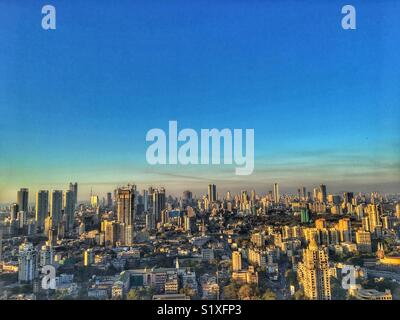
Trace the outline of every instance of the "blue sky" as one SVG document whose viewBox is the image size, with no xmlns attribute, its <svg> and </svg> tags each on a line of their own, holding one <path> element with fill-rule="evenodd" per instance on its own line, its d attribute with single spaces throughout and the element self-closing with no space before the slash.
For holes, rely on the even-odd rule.
<svg viewBox="0 0 400 320">
<path fill-rule="evenodd" d="M 273 182 L 279 181 L 282 190 L 293 191 L 300 185 L 312 186 L 325 182 L 333 193 L 344 190 L 398 192 L 400 183 L 400 129 L 399 124 L 400 108 L 400 43 L 399 1 L 350 1 L 357 11 L 357 30 L 342 30 L 341 22 L 343 1 L 184 1 L 92 1 L 22 1 L 0 0 L 0 202 L 13 201 L 18 187 L 41 188 L 65 188 L 69 181 L 79 181 L 84 199 L 91 188 L 100 194 L 113 189 L 115 185 L 133 181 L 144 187 L 149 184 L 164 185 L 173 193 L 188 188 L 203 194 L 209 182 L 216 182 L 221 191 L 255 187 L 258 192 L 270 190 Z M 251 177 L 236 177 L 231 167 L 199 166 L 149 166 L 145 158 L 147 130 L 158 127 L 167 129 L 169 120 L 177 120 L 179 128 L 255 128 L 255 171 Z M 41 27 L 41 6 L 53 4 L 57 11 L 57 30 L 45 32 Z"/>
</svg>

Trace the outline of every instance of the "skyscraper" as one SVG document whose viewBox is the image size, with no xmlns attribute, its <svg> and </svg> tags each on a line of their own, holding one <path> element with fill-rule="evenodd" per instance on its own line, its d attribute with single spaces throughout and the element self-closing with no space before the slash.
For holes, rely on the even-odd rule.
<svg viewBox="0 0 400 320">
<path fill-rule="evenodd" d="M 19 246 L 19 253 L 18 260 L 19 264 L 18 271 L 18 278 L 19 282 L 30 282 L 36 278 L 38 274 L 38 267 L 37 269 L 38 261 L 37 250 L 33 247 L 32 243 L 24 243 Z"/>
<path fill-rule="evenodd" d="M 135 200 L 136 186 L 129 185 L 126 187 L 118 188 L 116 193 L 117 213 L 117 218 L 119 225 L 119 242 L 126 245 L 131 245 L 133 241 L 134 224 L 136 215 L 135 212 Z"/>
<path fill-rule="evenodd" d="M 49 210 L 49 192 L 46 190 L 41 190 L 36 193 L 36 208 L 35 217 L 37 225 L 38 228 L 43 229 L 44 225 L 44 221 L 46 218 L 48 214 Z"/>
<path fill-rule="evenodd" d="M 153 210 L 154 218 L 156 222 L 160 222 L 161 220 L 161 212 L 165 207 L 165 189 L 163 188 L 159 189 L 155 189 L 153 192 Z"/>
<path fill-rule="evenodd" d="M 305 200 L 307 199 L 307 195 L 306 188 L 304 185 L 302 188 L 302 199 Z"/>
<path fill-rule="evenodd" d="M 53 250 L 51 246 L 47 245 L 43 245 L 39 253 L 39 266 L 42 267 L 46 265 L 48 265 L 53 264 L 54 256 Z"/>
<path fill-rule="evenodd" d="M 107 194 L 107 205 L 106 203 L 108 209 L 112 208 L 113 204 L 112 198 L 112 194 L 113 193 L 109 192 Z"/>
<path fill-rule="evenodd" d="M 342 218 L 344 219 L 340 219 L 338 225 L 338 229 L 341 243 L 342 242 L 350 242 L 352 241 L 351 226 L 351 222 L 349 218 Z"/>
<path fill-rule="evenodd" d="M 279 187 L 278 183 L 274 183 L 273 188 L 273 195 L 275 204 L 278 204 L 280 199 L 279 191 Z"/>
<path fill-rule="evenodd" d="M 77 182 L 73 183 L 71 182 L 69 186 L 69 190 L 73 192 L 74 210 L 75 208 L 76 207 L 78 202 L 77 203 L 78 197 L 78 186 Z"/>
<path fill-rule="evenodd" d="M 17 193 L 17 202 L 19 210 L 19 211 L 23 211 L 28 212 L 28 204 L 29 190 L 26 188 L 21 188 Z"/>
<path fill-rule="evenodd" d="M 327 201 L 327 190 L 326 185 L 321 184 L 320 187 L 320 191 L 321 197 L 320 201 L 324 203 Z"/>
<path fill-rule="evenodd" d="M 242 269 L 242 265 L 241 254 L 239 251 L 233 251 L 232 254 L 232 270 L 235 271 L 240 271 Z"/>
<path fill-rule="evenodd" d="M 356 242 L 358 251 L 362 253 L 370 253 L 372 252 L 371 241 L 371 233 L 367 231 L 361 229 L 356 232 Z"/>
<path fill-rule="evenodd" d="M 11 206 L 10 215 L 11 221 L 14 222 L 17 218 L 18 212 L 19 210 L 18 205 L 17 203 L 13 203 Z"/>
<path fill-rule="evenodd" d="M 377 226 L 381 226 L 381 224 L 379 214 L 379 210 L 378 205 L 370 204 L 369 203 L 367 207 L 367 211 L 369 226 L 369 231 L 372 233 L 374 233 Z"/>
<path fill-rule="evenodd" d="M 53 190 L 51 194 L 50 201 L 50 215 L 52 219 L 52 227 L 57 228 L 60 222 L 61 222 L 62 214 L 62 208 L 63 192 L 60 190 Z"/>
<path fill-rule="evenodd" d="M 116 197 L 117 207 L 117 218 L 118 222 L 127 224 L 128 225 L 133 225 L 135 218 L 134 204 L 135 194 L 135 186 L 130 186 L 117 189 Z"/>
<path fill-rule="evenodd" d="M 353 192 L 344 192 L 344 201 L 347 205 L 347 203 L 352 203 L 352 201 L 354 197 L 354 196 Z"/>
<path fill-rule="evenodd" d="M 91 195 L 90 200 L 92 208 L 96 208 L 99 207 L 99 199 L 98 195 Z"/>
<path fill-rule="evenodd" d="M 211 203 L 216 201 L 217 200 L 217 196 L 216 185 L 214 184 L 209 184 L 208 187 L 208 198 L 210 202 Z"/>
<path fill-rule="evenodd" d="M 193 199 L 192 192 L 188 190 L 185 190 L 183 193 L 183 204 L 186 205 L 191 204 Z"/>
<path fill-rule="evenodd" d="M 319 248 L 314 238 L 311 238 L 308 248 L 303 250 L 303 261 L 298 266 L 298 278 L 300 283 L 304 290 L 305 298 L 312 300 L 330 300 L 331 298 L 330 273 L 328 259 L 328 254 L 324 248 Z"/>
<path fill-rule="evenodd" d="M 310 221 L 308 209 L 304 208 L 302 209 L 301 210 L 301 223 L 308 223 Z"/>
<path fill-rule="evenodd" d="M 148 191 L 144 189 L 142 192 L 143 202 L 143 208 L 144 212 L 147 212 L 148 211 L 149 203 L 149 196 Z"/>
<path fill-rule="evenodd" d="M 64 214 L 66 218 L 66 231 L 69 231 L 73 229 L 74 217 L 74 206 L 75 208 L 74 202 L 75 200 L 73 191 L 69 190 L 68 190 L 64 192 L 63 205 L 64 210 Z"/>
</svg>

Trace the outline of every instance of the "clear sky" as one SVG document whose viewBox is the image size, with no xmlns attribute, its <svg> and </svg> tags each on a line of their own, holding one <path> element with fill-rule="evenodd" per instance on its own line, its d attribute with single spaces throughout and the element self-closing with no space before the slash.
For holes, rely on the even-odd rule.
<svg viewBox="0 0 400 320">
<path fill-rule="evenodd" d="M 214 181 L 221 190 L 235 190 L 254 187 L 260 193 L 271 189 L 272 182 L 279 182 L 282 190 L 293 191 L 303 184 L 310 188 L 321 183 L 328 184 L 328 192 L 339 192 L 343 190 L 398 192 L 400 184 L 400 41 L 400 1 L 350 1 L 357 11 L 357 30 L 342 30 L 341 7 L 348 2 L 328 0 L 308 1 L 199 0 L 93 1 L 22 1 L 0 0 L 0 202 L 15 201 L 17 188 L 28 187 L 32 190 L 66 188 L 70 180 L 80 183 L 81 198 L 87 197 L 91 186 L 96 194 L 111 191 L 117 185 L 133 181 L 144 187 L 150 184 L 167 186 L 167 191 L 179 193 L 186 188 L 204 194 L 207 184 Z M 236 177 L 232 168 L 223 166 L 151 166 L 146 163 L 145 152 L 149 144 L 145 140 L 147 130 L 158 127 L 167 129 L 169 120 L 177 120 L 179 128 L 255 128 L 255 169 L 252 176 Z M 57 11 L 57 30 L 46 31 L 41 28 L 41 6 L 53 4 Z"/>
</svg>

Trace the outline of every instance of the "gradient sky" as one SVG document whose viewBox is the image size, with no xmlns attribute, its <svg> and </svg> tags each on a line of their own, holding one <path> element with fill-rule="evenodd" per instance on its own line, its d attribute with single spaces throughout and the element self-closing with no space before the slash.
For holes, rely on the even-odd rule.
<svg viewBox="0 0 400 320">
<path fill-rule="evenodd" d="M 294 192 L 301 184 L 310 188 L 321 183 L 328 184 L 328 192 L 339 192 L 343 190 L 398 192 L 400 185 L 400 19 L 400 1 L 349 1 L 357 9 L 357 30 L 342 30 L 341 25 L 341 7 L 349 2 L 328 0 L 308 1 L 197 0 L 95 1 L 30 1 L 0 0 L 0 202 L 15 201 L 17 188 L 28 187 L 32 190 L 66 188 L 69 181 L 79 181 L 82 200 L 88 195 L 90 188 L 101 194 L 127 182 L 136 182 L 140 187 L 164 185 L 168 191 L 179 193 L 186 188 L 205 194 L 208 182 L 215 182 L 220 190 L 254 188 L 261 193 L 270 190 L 273 182 L 279 182 L 282 190 Z M 255 170 L 252 176 L 235 176 L 233 166 L 149 166 L 145 158 L 147 130 L 158 127 L 168 129 L 168 120 L 178 120 L 178 128 L 255 128 Z M 57 31 L 46 31 L 41 28 L 41 6 L 51 4 L 57 8 Z"/>
</svg>

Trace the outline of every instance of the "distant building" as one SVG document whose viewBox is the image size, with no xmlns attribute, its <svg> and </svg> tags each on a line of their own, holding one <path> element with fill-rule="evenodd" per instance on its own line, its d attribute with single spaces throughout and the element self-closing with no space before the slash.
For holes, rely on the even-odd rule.
<svg viewBox="0 0 400 320">
<path fill-rule="evenodd" d="M 372 252 L 371 239 L 371 233 L 360 229 L 356 233 L 356 240 L 357 248 L 360 253 L 370 253 Z"/>
<path fill-rule="evenodd" d="M 41 190 L 36 193 L 36 199 L 35 218 L 37 223 L 37 227 L 41 229 L 45 228 L 44 227 L 44 222 L 48 214 L 49 210 L 49 192 L 46 190 Z"/>
<path fill-rule="evenodd" d="M 70 232 L 73 228 L 74 222 L 74 210 L 75 206 L 74 201 L 74 194 L 72 191 L 68 190 L 64 192 L 63 203 L 64 212 L 66 223 L 66 230 Z"/>
<path fill-rule="evenodd" d="M 51 192 L 50 203 L 50 216 L 52 219 L 52 227 L 57 228 L 60 222 L 61 222 L 62 214 L 62 208 L 63 192 L 60 190 L 55 190 Z"/>
<path fill-rule="evenodd" d="M 331 296 L 330 275 L 328 259 L 328 255 L 325 249 L 319 248 L 314 238 L 312 238 L 308 247 L 309 248 L 303 250 L 303 261 L 298 266 L 298 278 L 300 283 L 304 290 L 305 298 L 312 300 L 330 300 Z"/>
<path fill-rule="evenodd" d="M 90 248 L 84 251 L 84 266 L 90 266 L 94 263 L 95 259 L 95 255 L 93 249 Z"/>
<path fill-rule="evenodd" d="M 216 201 L 217 200 L 217 196 L 216 185 L 214 184 L 209 184 L 208 187 L 208 199 L 210 202 L 211 203 Z"/>
<path fill-rule="evenodd" d="M 233 251 L 235 252 L 232 252 L 232 270 L 234 271 L 238 271 L 242 269 L 242 260 L 241 253 L 237 251 Z"/>
<path fill-rule="evenodd" d="M 78 202 L 78 186 L 77 182 L 73 183 L 71 182 L 69 186 L 69 190 L 72 191 L 73 197 L 74 206 L 76 209 Z"/>
<path fill-rule="evenodd" d="M 18 278 L 19 282 L 30 282 L 37 278 L 38 274 L 38 257 L 37 252 L 32 243 L 24 243 L 19 246 L 19 255 L 18 260 L 19 264 L 18 271 Z"/>
<path fill-rule="evenodd" d="M 39 266 L 42 267 L 46 265 L 50 265 L 53 264 L 54 256 L 51 246 L 45 245 L 43 247 L 42 245 L 39 255 Z"/>
<path fill-rule="evenodd" d="M 90 200 L 90 201 L 92 208 L 96 208 L 99 207 L 99 199 L 98 195 L 91 195 Z"/>
<path fill-rule="evenodd" d="M 154 189 L 152 195 L 153 214 L 154 216 L 155 222 L 157 223 L 161 221 L 161 213 L 165 208 L 166 198 L 165 191 L 164 187 L 160 189 Z"/>
<path fill-rule="evenodd" d="M 374 289 L 366 289 L 355 287 L 357 288 L 353 288 L 349 289 L 349 295 L 359 300 L 392 300 L 392 295 L 390 290 L 385 290 L 385 292 L 380 292 Z"/>
<path fill-rule="evenodd" d="M 28 207 L 29 193 L 29 189 L 25 188 L 21 188 L 17 193 L 17 202 L 19 211 L 23 211 L 28 212 Z"/>
<path fill-rule="evenodd" d="M 278 204 L 280 199 L 279 188 L 279 187 L 278 183 L 274 183 L 273 188 L 273 195 L 275 204 Z"/>
<path fill-rule="evenodd" d="M 119 241 L 123 244 L 131 245 L 133 241 L 133 232 L 136 215 L 135 214 L 135 198 L 136 186 L 129 185 L 126 187 L 118 188 L 116 192 L 117 216 L 117 220 L 120 225 L 119 237 Z"/>
</svg>

